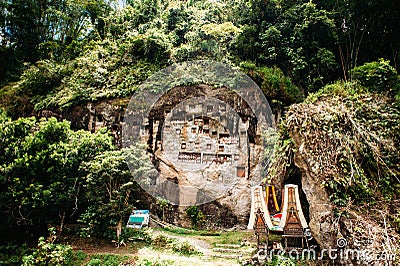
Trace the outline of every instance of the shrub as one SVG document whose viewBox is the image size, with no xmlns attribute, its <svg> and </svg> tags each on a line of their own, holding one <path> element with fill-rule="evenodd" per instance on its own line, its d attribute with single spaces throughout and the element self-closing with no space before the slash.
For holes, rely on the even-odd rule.
<svg viewBox="0 0 400 266">
<path fill-rule="evenodd" d="M 71 246 L 59 244 L 55 244 L 51 241 L 47 241 L 43 236 L 39 238 L 38 248 L 30 255 L 23 257 L 23 265 L 73 265 L 73 261 L 74 255 Z"/>
<path fill-rule="evenodd" d="M 355 68 L 351 70 L 352 78 L 356 80 L 363 86 L 367 88 L 372 92 L 384 93 L 388 92 L 394 95 L 399 92 L 399 85 L 400 81 L 396 69 L 390 65 L 390 61 L 386 61 L 382 59 L 378 61 L 371 62 Z"/>
<path fill-rule="evenodd" d="M 40 237 L 38 242 L 38 246 L 36 250 L 34 250 L 32 254 L 23 256 L 22 259 L 22 265 L 68 265 L 80 265 L 87 258 L 87 254 L 80 250 L 74 253 L 70 245 L 58 244 L 55 243 L 56 238 L 57 238 L 55 234 L 56 232 L 55 228 L 50 228 L 49 231 L 50 236 L 46 240 L 44 237 Z M 22 246 L 23 250 L 27 250 L 26 247 Z"/>
<path fill-rule="evenodd" d="M 62 65 L 52 60 L 44 60 L 39 62 L 35 65 L 30 67 L 23 73 L 21 77 L 21 81 L 19 87 L 22 93 L 30 92 L 34 95 L 44 95 L 52 91 L 59 86 L 60 86 L 63 78 L 71 73 L 71 69 L 68 68 L 68 65 Z"/>
<path fill-rule="evenodd" d="M 181 241 L 177 241 L 173 243 L 172 248 L 173 251 L 187 256 L 198 254 L 199 252 L 187 241 L 179 242 Z"/>
<path fill-rule="evenodd" d="M 355 99 L 360 96 L 364 95 L 368 91 L 359 84 L 355 82 L 350 82 L 338 81 L 331 84 L 326 85 L 322 88 L 316 92 L 309 94 L 303 103 L 310 104 L 315 102 L 323 97 L 328 97 L 337 96 L 343 98 L 350 97 Z"/>
<path fill-rule="evenodd" d="M 167 237 L 167 236 L 160 234 L 159 234 L 152 238 L 151 244 L 154 246 L 156 246 L 162 248 L 168 246 L 166 245 L 172 242 L 172 239 Z"/>
<path fill-rule="evenodd" d="M 0 265 L 21 265 L 22 263 L 22 257 L 31 253 L 33 252 L 28 248 L 26 244 L 19 246 L 17 244 L 11 243 L 7 243 L 7 244 L 0 246 Z"/>
<path fill-rule="evenodd" d="M 85 265 L 90 266 L 117 266 L 129 259 L 129 256 L 125 256 L 108 254 L 97 254 L 92 256 L 90 261 Z"/>
<path fill-rule="evenodd" d="M 199 206 L 191 206 L 186 209 L 186 213 L 190 218 L 193 226 L 197 228 L 204 220 L 204 216 L 202 212 L 198 207 Z"/>
<path fill-rule="evenodd" d="M 289 77 L 285 76 L 281 69 L 275 67 L 271 68 L 267 67 L 260 67 L 256 68 L 254 64 L 246 62 L 242 62 L 241 66 L 245 73 L 251 77 L 260 87 L 268 99 L 274 100 L 283 103 L 283 105 L 288 105 L 302 101 L 304 99 L 304 95 L 302 91 L 295 85 Z"/>
<path fill-rule="evenodd" d="M 102 263 L 101 259 L 93 258 L 95 259 L 91 259 L 86 265 L 87 266 L 101 266 L 102 264 Z"/>
</svg>

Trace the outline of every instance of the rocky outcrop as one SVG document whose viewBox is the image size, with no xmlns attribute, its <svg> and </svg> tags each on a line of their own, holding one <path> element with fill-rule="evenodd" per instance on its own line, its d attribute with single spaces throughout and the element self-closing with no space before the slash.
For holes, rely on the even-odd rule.
<svg viewBox="0 0 400 266">
<path fill-rule="evenodd" d="M 95 132 L 101 128 L 107 128 L 114 137 L 115 144 L 121 147 L 121 136 L 122 124 L 124 120 L 124 113 L 129 99 L 114 99 L 110 100 L 107 100 L 95 102 L 88 102 L 85 104 L 72 107 L 67 110 L 61 110 L 51 109 L 53 110 L 44 109 L 34 113 L 35 116 L 40 117 L 55 117 L 59 119 L 65 119 L 71 122 L 71 127 L 76 130 L 82 129 L 92 131 L 90 132 Z"/>
<path fill-rule="evenodd" d="M 387 171 L 389 168 L 380 168 L 379 162 L 374 162 L 374 167 L 368 167 L 365 157 L 376 158 L 383 152 L 396 156 L 392 144 L 395 140 L 388 129 L 376 128 L 377 131 L 371 131 L 372 126 L 366 124 L 383 109 L 384 100 L 368 97 L 355 102 L 354 97 L 347 101 L 337 98 L 330 98 L 310 104 L 302 104 L 292 105 L 288 112 L 284 122 L 287 135 L 281 134 L 286 140 L 281 140 L 281 148 L 273 166 L 273 173 L 272 178 L 283 183 L 296 171 L 300 171 L 301 186 L 309 205 L 309 227 L 322 252 L 332 251 L 333 259 L 325 252 L 325 258 L 331 265 L 357 265 L 362 264 L 385 265 L 399 265 L 399 236 L 389 222 L 390 213 L 396 212 L 396 200 L 390 202 L 383 197 L 376 184 L 380 179 L 374 181 L 375 176 L 383 175 L 381 171 Z M 377 118 L 389 120 L 383 125 L 390 125 L 392 116 L 385 115 Z M 359 110 L 369 112 L 357 114 Z M 392 168 L 392 173 L 397 170 Z"/>
<path fill-rule="evenodd" d="M 292 137 L 294 141 L 295 146 L 299 147 L 298 151 L 294 154 L 294 163 L 301 171 L 301 186 L 309 204 L 309 225 L 314 237 L 320 245 L 321 248 L 326 248 L 333 247 L 335 244 L 333 233 L 334 232 L 333 227 L 333 207 L 330 203 L 328 192 L 321 186 L 322 182 L 316 174 L 310 170 L 308 158 L 306 150 L 304 148 L 304 144 L 298 134 L 293 133 Z"/>
<path fill-rule="evenodd" d="M 214 215 L 216 220 L 222 213 L 231 215 L 225 219 L 246 225 L 250 209 L 250 188 L 252 180 L 260 173 L 259 164 L 262 157 L 261 138 L 255 117 L 247 103 L 237 94 L 226 88 L 215 88 L 205 85 L 197 85 L 189 87 L 178 87 L 159 99 L 151 111 L 148 119 L 143 126 L 142 136 L 152 154 L 153 162 L 162 177 L 176 184 L 185 189 L 189 186 L 193 186 L 199 190 L 187 191 L 186 195 L 181 189 L 180 193 L 186 198 L 176 198 L 177 201 L 206 203 L 204 208 L 210 216 L 214 210 Z M 214 223 L 226 226 L 233 225 L 230 221 L 225 223 Z M 221 212 L 221 205 L 225 211 Z M 195 99 L 194 103 L 190 99 Z"/>
<path fill-rule="evenodd" d="M 154 107 L 148 120 L 150 130 L 146 132 L 148 147 L 153 159 L 153 164 L 166 180 L 183 185 L 189 183 L 203 188 L 202 192 L 207 193 L 215 190 L 223 193 L 214 200 L 205 204 L 201 207 L 205 214 L 214 221 L 211 226 L 231 227 L 236 224 L 247 224 L 250 208 L 250 188 L 253 177 L 260 172 L 258 164 L 261 158 L 262 152 L 260 133 L 250 107 L 242 98 L 227 88 L 215 88 L 205 85 L 200 85 L 192 87 L 179 87 L 168 94 L 168 98 L 161 98 Z M 207 134 L 210 144 L 214 143 L 215 147 L 200 147 L 204 154 L 201 160 L 206 160 L 207 152 L 215 155 L 216 162 L 210 161 L 204 171 L 188 171 L 181 167 L 176 167 L 176 163 L 165 151 L 175 152 L 181 148 L 181 143 L 177 146 L 174 138 L 167 140 L 164 134 L 175 134 L 175 131 L 167 131 L 165 125 L 167 117 L 171 126 L 171 116 L 167 115 L 184 100 L 202 96 L 216 99 L 210 117 L 207 127 L 197 128 Z M 94 132 L 105 126 L 114 137 L 115 143 L 121 147 L 122 137 L 121 131 L 125 121 L 124 115 L 129 99 L 114 99 L 95 102 L 89 102 L 80 106 L 76 106 L 64 111 L 52 110 L 41 110 L 36 116 L 45 117 L 53 116 L 71 121 L 71 126 L 75 129 L 84 129 Z M 187 225 L 188 221 L 183 207 L 179 209 L 177 218 L 175 222 Z M 204 109 L 211 106 L 210 102 L 202 104 Z M 224 128 L 232 128 L 230 134 L 224 132 Z M 194 125 L 191 118 L 185 117 L 186 121 Z M 189 139 L 185 139 L 187 150 L 189 150 Z M 197 167 L 194 163 L 190 166 L 187 162 L 186 167 L 193 168 Z M 203 187 L 204 180 L 211 185 Z M 188 104 L 180 108 L 193 108 Z M 220 189 L 215 184 L 223 184 Z M 194 200 L 199 195 L 193 194 Z M 214 121 L 214 115 L 219 119 Z M 228 181 L 220 182 L 223 178 Z M 225 184 L 227 189 L 222 188 Z M 230 113 L 235 113 L 234 117 Z M 225 164 L 225 160 L 230 162 Z M 229 143 L 225 145 L 220 143 Z"/>
</svg>

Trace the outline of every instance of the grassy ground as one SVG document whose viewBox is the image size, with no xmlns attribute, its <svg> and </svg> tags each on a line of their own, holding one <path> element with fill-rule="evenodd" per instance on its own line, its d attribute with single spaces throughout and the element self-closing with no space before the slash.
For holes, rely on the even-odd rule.
<svg viewBox="0 0 400 266">
<path fill-rule="evenodd" d="M 255 243 L 256 239 L 254 235 L 254 231 L 251 230 L 247 231 L 200 231 L 190 230 L 184 231 L 187 229 L 157 229 L 157 231 L 168 233 L 171 235 L 183 235 L 187 237 L 194 237 L 205 241 L 214 246 L 216 244 L 240 244 L 246 241 Z"/>
<path fill-rule="evenodd" d="M 130 229 L 124 230 L 124 241 L 120 241 L 118 248 L 115 242 L 108 240 L 84 237 L 73 235 L 55 236 L 42 239 L 37 247 L 20 247 L 20 252 L 16 252 L 14 245 L 0 246 L 0 265 L 75 265 L 100 266 L 159 265 L 240 265 L 241 260 L 250 258 L 251 253 L 255 250 L 255 239 L 253 231 L 201 231 L 179 228 L 170 229 L 152 228 L 147 228 L 140 231 L 134 231 Z"/>
<path fill-rule="evenodd" d="M 90 266 L 101 265 L 112 266 L 123 265 L 127 266 L 132 265 L 161 265 L 191 265 L 240 265 L 240 259 L 236 258 L 219 258 L 214 256 L 213 250 L 222 244 L 235 245 L 240 245 L 243 252 L 243 258 L 249 257 L 249 252 L 254 246 L 255 237 L 253 231 L 231 231 L 227 232 L 199 231 L 180 228 L 174 229 L 151 229 L 146 232 L 148 236 L 144 238 L 132 238 L 123 245 L 116 247 L 114 243 L 98 239 L 77 237 L 69 237 L 62 242 L 71 245 L 75 253 L 74 265 L 86 265 Z"/>
</svg>

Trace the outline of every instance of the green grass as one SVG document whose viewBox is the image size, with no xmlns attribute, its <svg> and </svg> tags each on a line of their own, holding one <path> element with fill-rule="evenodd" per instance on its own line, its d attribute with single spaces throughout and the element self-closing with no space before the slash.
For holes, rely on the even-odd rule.
<svg viewBox="0 0 400 266">
<path fill-rule="evenodd" d="M 177 235 L 184 235 L 190 237 L 195 237 L 201 239 L 210 243 L 211 244 L 240 244 L 246 240 L 251 241 L 254 236 L 254 231 L 227 231 L 229 232 L 214 231 L 196 230 L 181 228 L 162 228 L 157 230 L 170 233 Z"/>
<path fill-rule="evenodd" d="M 169 229 L 163 228 L 161 229 L 156 229 L 162 232 L 170 233 L 173 235 L 185 235 L 185 236 L 202 240 L 208 243 L 212 246 L 216 246 L 218 244 L 234 244 L 239 245 L 245 241 L 254 242 L 256 241 L 253 231 L 234 231 L 222 232 L 199 230 L 194 230 L 182 228 L 177 228 Z"/>
<path fill-rule="evenodd" d="M 254 236 L 254 232 L 252 231 L 232 231 L 228 232 L 224 232 L 220 234 L 220 236 L 214 238 L 213 244 L 240 244 L 244 241 L 246 240 L 251 241 L 251 240 Z"/>
<path fill-rule="evenodd" d="M 183 235 L 200 236 L 217 236 L 221 235 L 221 232 L 215 231 L 198 230 L 182 228 L 174 228 L 170 227 L 172 228 L 162 228 L 158 230 L 162 231 L 167 232 L 179 235 Z"/>
<path fill-rule="evenodd" d="M 118 255 L 110 254 L 95 254 L 90 257 L 90 261 L 85 265 L 88 266 L 117 266 L 121 263 L 128 260 L 131 257 L 127 256 Z"/>
<path fill-rule="evenodd" d="M 81 250 L 77 250 L 79 251 L 74 252 L 74 264 L 77 265 L 83 265 L 84 261 L 88 258 L 88 255 L 82 251 Z"/>
</svg>

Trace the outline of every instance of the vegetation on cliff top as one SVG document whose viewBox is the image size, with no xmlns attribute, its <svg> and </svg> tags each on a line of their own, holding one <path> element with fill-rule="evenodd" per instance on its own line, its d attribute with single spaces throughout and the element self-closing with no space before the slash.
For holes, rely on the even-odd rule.
<svg viewBox="0 0 400 266">
<path fill-rule="evenodd" d="M 14 1 L 2 4 L 0 25 L 2 65 L 0 80 L 1 105 L 13 116 L 30 115 L 33 109 L 53 108 L 64 108 L 106 98 L 129 97 L 139 84 L 156 71 L 174 62 L 197 59 L 211 59 L 237 65 L 246 60 L 265 70 L 259 71 L 256 79 L 270 100 L 275 100 L 286 106 L 302 99 L 301 93 L 308 94 L 339 78 L 349 79 L 353 73 L 348 71 L 358 64 L 383 58 L 390 59 L 396 66 L 400 50 L 400 41 L 395 33 L 400 23 L 397 6 L 390 1 L 378 4 L 371 1 L 364 5 L 363 1 L 338 1 L 334 4 L 304 1 L 210 1 L 148 1 L 144 0 L 110 1 L 103 0 L 79 1 L 59 1 Z M 274 80 L 285 73 L 294 85 L 283 86 L 277 92 Z M 381 15 L 375 10 L 386 10 Z M 382 32 L 376 25 L 380 26 L 386 30 Z M 386 40 L 378 44 L 377 39 Z"/>
</svg>

